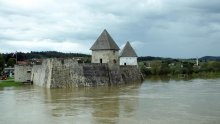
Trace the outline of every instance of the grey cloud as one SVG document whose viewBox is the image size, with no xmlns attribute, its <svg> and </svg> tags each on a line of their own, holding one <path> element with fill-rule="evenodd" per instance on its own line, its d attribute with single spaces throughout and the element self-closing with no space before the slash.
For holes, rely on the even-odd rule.
<svg viewBox="0 0 220 124">
<path fill-rule="evenodd" d="M 127 41 L 138 42 L 142 44 L 138 46 L 133 44 L 139 55 L 148 55 L 172 57 L 191 57 L 207 55 L 218 55 L 217 49 L 220 47 L 220 43 L 218 41 L 220 38 L 220 8 L 219 10 L 220 1 L 216 0 L 211 1 L 205 0 L 196 0 L 190 1 L 180 0 L 176 1 L 170 0 L 145 0 L 135 1 L 137 0 L 125 1 L 110 0 L 102 1 L 89 1 L 85 0 L 75 1 L 70 0 L 58 1 L 49 1 L 49 4 L 40 0 L 43 5 L 36 9 L 20 9 L 11 7 L 3 2 L 0 1 L 0 23 L 5 25 L 0 25 L 0 37 L 0 43 L 5 41 L 10 42 L 10 40 L 17 41 L 23 40 L 27 41 L 37 39 L 49 39 L 55 42 L 64 42 L 69 41 L 75 43 L 79 43 L 83 45 L 92 44 L 100 34 L 103 29 L 107 29 L 119 46 L 123 45 Z M 46 51 L 52 48 L 45 48 Z"/>
</svg>

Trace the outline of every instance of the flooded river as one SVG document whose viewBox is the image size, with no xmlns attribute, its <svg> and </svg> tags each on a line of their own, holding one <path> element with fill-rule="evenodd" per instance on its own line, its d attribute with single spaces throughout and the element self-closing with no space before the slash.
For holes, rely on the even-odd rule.
<svg viewBox="0 0 220 124">
<path fill-rule="evenodd" d="M 104 123 L 111 124 L 184 124 L 220 124 L 220 79 L 193 79 L 184 81 L 182 80 L 161 80 L 147 79 L 141 84 L 116 87 L 83 88 L 75 89 L 47 89 L 35 86 L 15 87 L 0 89 L 0 124 L 56 124 L 60 123 L 65 124 L 100 124 Z"/>
</svg>

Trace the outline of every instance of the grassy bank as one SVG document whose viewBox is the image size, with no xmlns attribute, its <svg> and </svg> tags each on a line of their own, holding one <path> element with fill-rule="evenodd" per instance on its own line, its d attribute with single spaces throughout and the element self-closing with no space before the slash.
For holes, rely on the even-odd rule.
<svg viewBox="0 0 220 124">
<path fill-rule="evenodd" d="M 12 79 L 8 79 L 10 80 L 4 80 L 0 81 L 0 88 L 5 87 L 19 86 L 22 86 L 24 84 L 20 82 L 14 82 L 14 80 Z"/>
</svg>

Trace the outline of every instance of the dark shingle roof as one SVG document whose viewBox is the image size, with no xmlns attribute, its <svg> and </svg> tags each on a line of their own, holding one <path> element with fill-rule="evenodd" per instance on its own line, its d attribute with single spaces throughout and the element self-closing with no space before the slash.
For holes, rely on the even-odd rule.
<svg viewBox="0 0 220 124">
<path fill-rule="evenodd" d="M 90 49 L 91 50 L 120 50 L 120 48 L 118 46 L 109 34 L 106 29 L 101 33 L 101 34 L 93 45 Z"/>
<path fill-rule="evenodd" d="M 122 50 L 120 56 L 121 57 L 138 57 L 135 51 L 132 47 L 128 41 L 125 46 Z"/>
</svg>

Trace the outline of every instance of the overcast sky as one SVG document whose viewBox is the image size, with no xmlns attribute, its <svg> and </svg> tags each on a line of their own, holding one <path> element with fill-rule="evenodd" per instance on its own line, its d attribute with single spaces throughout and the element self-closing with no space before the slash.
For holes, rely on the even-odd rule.
<svg viewBox="0 0 220 124">
<path fill-rule="evenodd" d="M 108 31 L 121 49 L 126 42 L 129 40 L 139 56 L 155 56 L 179 58 L 200 57 L 207 55 L 220 56 L 220 0 L 0 0 L 0 53 L 20 51 L 24 52 L 37 51 L 47 51 L 74 52 L 91 54 L 89 49 L 104 29 Z"/>
</svg>

